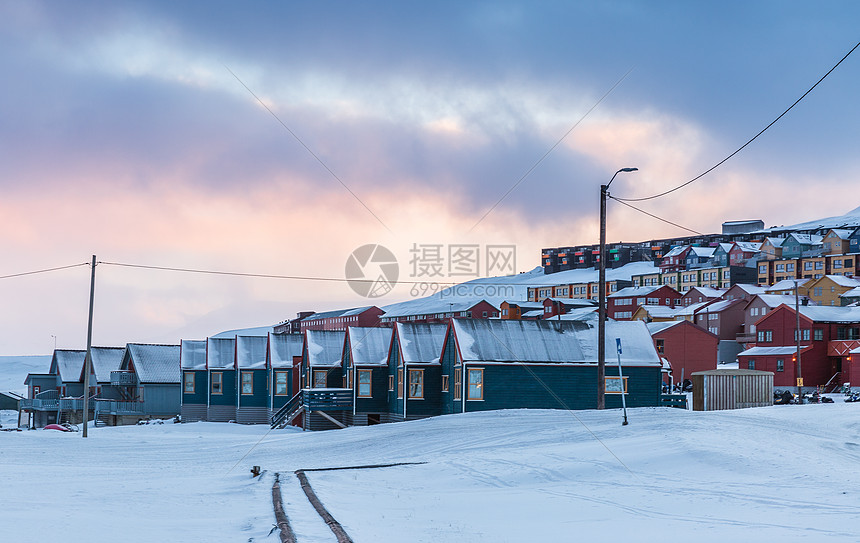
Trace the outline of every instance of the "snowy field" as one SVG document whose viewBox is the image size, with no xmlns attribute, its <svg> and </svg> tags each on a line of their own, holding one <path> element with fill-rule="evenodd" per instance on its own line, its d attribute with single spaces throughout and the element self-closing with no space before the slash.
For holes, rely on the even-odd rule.
<svg viewBox="0 0 860 543">
<path fill-rule="evenodd" d="M 787 406 L 707 413 L 650 407 L 630 410 L 630 426 L 621 427 L 619 411 L 583 412 L 523 410 L 449 416 L 413 422 L 316 433 L 214 423 L 172 424 L 90 429 L 89 438 L 53 431 L 0 432 L 0 486 L 5 492 L 0 514 L 1 541 L 240 542 L 274 542 L 271 491 L 274 471 L 282 472 L 285 508 L 300 542 L 334 542 L 334 537 L 309 504 L 292 473 L 295 469 L 403 462 L 427 462 L 420 465 L 307 473 L 322 502 L 356 542 L 546 542 L 588 540 L 615 541 L 859 541 L 860 533 L 860 406 L 839 401 L 835 404 Z M 249 467 L 260 464 L 266 472 L 261 479 L 250 478 Z"/>
</svg>

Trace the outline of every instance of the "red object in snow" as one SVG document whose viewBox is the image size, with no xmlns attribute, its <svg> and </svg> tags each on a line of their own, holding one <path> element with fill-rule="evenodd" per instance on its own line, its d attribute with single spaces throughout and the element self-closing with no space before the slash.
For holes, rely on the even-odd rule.
<svg viewBox="0 0 860 543">
<path fill-rule="evenodd" d="M 45 430 L 57 430 L 65 432 L 71 431 L 63 426 L 56 424 L 49 424 L 44 427 Z"/>
</svg>

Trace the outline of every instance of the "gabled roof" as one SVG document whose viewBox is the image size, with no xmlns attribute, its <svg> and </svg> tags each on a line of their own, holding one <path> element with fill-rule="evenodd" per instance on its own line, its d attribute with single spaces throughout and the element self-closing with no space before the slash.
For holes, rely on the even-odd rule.
<svg viewBox="0 0 860 543">
<path fill-rule="evenodd" d="M 700 286 L 691 287 L 687 293 L 684 293 L 684 296 L 688 296 L 690 293 L 695 291 L 708 298 L 718 298 L 722 296 L 726 291 L 725 289 L 717 289 L 709 287 Z"/>
<path fill-rule="evenodd" d="M 393 329 L 386 327 L 348 327 L 346 344 L 350 350 L 350 358 L 353 366 L 363 366 L 372 365 L 385 366 L 387 362 Z"/>
<path fill-rule="evenodd" d="M 518 307 L 522 309 L 543 309 L 543 303 L 538 301 L 532 301 L 528 300 L 522 301 L 514 301 L 506 300 L 502 303 L 506 303 L 510 306 L 514 306 Z"/>
<path fill-rule="evenodd" d="M 763 347 L 756 346 L 739 353 L 738 356 L 766 356 L 770 355 L 775 356 L 781 355 L 790 356 L 797 352 L 797 346 L 785 346 Z M 812 347 L 809 345 L 801 347 L 801 353 L 802 353 Z"/>
<path fill-rule="evenodd" d="M 829 306 L 801 306 L 799 309 L 801 315 L 815 322 L 848 323 L 860 323 L 860 307 L 852 306 L 845 307 Z M 792 311 L 794 307 L 789 307 Z"/>
<path fill-rule="evenodd" d="M 822 244 L 823 237 L 819 235 L 809 234 L 805 234 L 793 232 L 787 236 L 786 240 L 793 238 L 797 243 L 805 245 L 817 245 Z"/>
<path fill-rule="evenodd" d="M 221 339 L 222 338 L 233 338 L 238 335 L 247 336 L 259 336 L 266 337 L 268 333 L 273 332 L 275 326 L 264 326 L 262 327 L 256 327 L 230 330 L 219 333 L 208 337 Z"/>
<path fill-rule="evenodd" d="M 827 235 L 831 233 L 837 237 L 843 240 L 847 240 L 853 232 L 853 229 L 839 229 L 836 228 L 828 230 Z"/>
<path fill-rule="evenodd" d="M 716 249 L 713 247 L 704 247 L 694 246 L 690 248 L 690 254 L 700 258 L 712 258 Z"/>
<path fill-rule="evenodd" d="M 718 313 L 723 311 L 737 304 L 743 303 L 745 305 L 745 300 L 720 300 L 704 305 L 698 309 L 697 313 Z"/>
<path fill-rule="evenodd" d="M 669 285 L 652 285 L 654 286 L 625 287 L 618 291 L 607 296 L 607 298 L 641 297 L 646 296 L 661 288 Z"/>
<path fill-rule="evenodd" d="M 180 383 L 180 368 L 179 363 L 180 345 L 130 344 L 126 348 L 121 369 L 128 369 L 131 362 L 140 383 Z"/>
<path fill-rule="evenodd" d="M 854 278 L 841 275 L 826 275 L 816 280 L 817 283 L 825 279 L 829 279 L 837 285 L 843 287 L 853 288 L 860 287 L 860 280 Z"/>
<path fill-rule="evenodd" d="M 528 321 L 472 319 L 453 319 L 451 329 L 457 340 L 459 352 L 464 362 L 554 363 L 597 364 L 597 329 L 591 324 L 579 321 Z M 606 322 L 606 349 L 609 354 L 616 351 L 616 338 L 622 338 L 622 364 L 633 365 L 660 366 L 661 362 L 646 326 L 640 321 Z"/>
<path fill-rule="evenodd" d="M 840 297 L 850 298 L 859 297 L 860 297 L 860 287 L 858 287 L 845 292 L 840 295 Z"/>
<path fill-rule="evenodd" d="M 664 260 L 666 258 L 678 256 L 682 254 L 685 250 L 689 248 L 689 246 L 675 246 L 668 252 L 663 256 Z"/>
<path fill-rule="evenodd" d="M 86 350 L 70 350 L 60 349 L 54 351 L 49 373 L 59 375 L 61 382 L 80 382 L 81 377 L 85 361 Z"/>
<path fill-rule="evenodd" d="M 739 241 L 734 243 L 743 251 L 746 252 L 760 252 L 762 243 L 756 242 L 749 242 Z"/>
<path fill-rule="evenodd" d="M 785 279 L 780 281 L 769 287 L 766 287 L 766 292 L 770 293 L 776 291 L 795 290 L 795 284 L 801 287 L 806 285 L 814 279 Z"/>
<path fill-rule="evenodd" d="M 775 308 L 784 304 L 793 306 L 795 302 L 794 296 L 770 294 L 758 294 L 751 299 L 747 304 L 748 305 L 757 298 L 763 302 L 770 308 Z"/>
<path fill-rule="evenodd" d="M 269 344 L 268 351 L 270 360 L 269 361 L 272 368 L 289 368 L 293 367 L 293 356 L 301 356 L 304 339 L 303 335 L 299 334 L 269 334 L 268 338 Z"/>
<path fill-rule="evenodd" d="M 576 308 L 571 310 L 567 313 L 560 315 L 561 320 L 582 321 L 590 321 L 598 318 L 598 307 L 584 307 L 582 308 Z M 556 320 L 560 317 L 556 316 L 551 319 Z"/>
<path fill-rule="evenodd" d="M 236 367 L 239 369 L 266 369 L 267 365 L 267 356 L 268 336 L 242 336 L 236 336 Z"/>
<path fill-rule="evenodd" d="M 382 317 L 386 319 L 409 316 L 437 314 L 469 311 L 477 305 L 483 302 L 487 303 L 497 310 L 498 308 L 483 298 L 473 298 L 453 297 L 445 298 L 427 297 L 425 298 L 388 306 Z"/>
<path fill-rule="evenodd" d="M 442 349 L 447 328 L 446 324 L 412 323 L 396 323 L 396 333 L 395 337 L 398 345 L 401 358 L 406 364 L 423 363 L 438 363 Z"/>
<path fill-rule="evenodd" d="M 310 366 L 336 367 L 341 365 L 345 334 L 345 331 L 307 330 L 304 335 L 305 337 L 305 351 L 307 355 L 307 361 Z"/>
<path fill-rule="evenodd" d="M 642 311 L 652 318 L 669 319 L 674 319 L 682 308 L 673 308 L 668 306 L 658 305 L 644 305 L 639 307 L 636 311 Z"/>
<path fill-rule="evenodd" d="M 362 306 L 364 307 L 345 309 L 341 309 L 318 313 L 316 313 L 305 318 L 302 322 L 312 322 L 316 320 L 338 317 L 356 316 L 370 309 L 375 308 L 375 306 Z"/>
<path fill-rule="evenodd" d="M 93 373 L 97 383 L 110 383 L 111 379 L 111 372 L 116 371 L 120 369 L 125 351 L 125 347 L 91 347 L 91 361 Z M 80 375 L 81 381 L 83 378 L 83 367 Z"/>
<path fill-rule="evenodd" d="M 655 322 L 645 323 L 648 329 L 652 336 L 660 333 L 668 329 L 684 323 L 689 323 L 689 321 L 683 320 L 676 321 L 669 321 Z"/>
<path fill-rule="evenodd" d="M 764 294 L 766 292 L 766 288 L 761 286 L 755 285 L 737 283 L 728 289 L 726 292 L 732 288 L 738 288 L 750 295 L 760 294 Z"/>
<path fill-rule="evenodd" d="M 180 345 L 180 365 L 183 370 L 206 370 L 206 340 L 181 340 Z"/>
<path fill-rule="evenodd" d="M 223 338 L 209 337 L 207 340 L 207 349 L 206 353 L 207 359 L 207 369 L 212 370 L 230 370 L 235 369 L 235 349 L 236 341 L 235 337 L 231 338 Z"/>
</svg>

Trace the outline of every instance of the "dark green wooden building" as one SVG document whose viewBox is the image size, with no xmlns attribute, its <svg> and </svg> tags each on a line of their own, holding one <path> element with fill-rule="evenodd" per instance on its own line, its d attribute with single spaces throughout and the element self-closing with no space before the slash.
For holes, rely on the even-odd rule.
<svg viewBox="0 0 860 543">
<path fill-rule="evenodd" d="M 298 394 L 299 390 L 300 373 L 304 338 L 302 334 L 279 334 L 269 333 L 268 338 L 268 346 L 267 353 L 270 376 L 269 417 L 280 409 Z M 292 423 L 301 426 L 301 415 L 297 414 Z"/>
<path fill-rule="evenodd" d="M 267 362 L 268 337 L 264 336 L 248 336 L 236 335 L 237 392 L 236 422 L 243 424 L 267 423 L 269 418 L 269 372 Z"/>
<path fill-rule="evenodd" d="M 206 364 L 206 340 L 182 340 L 180 347 L 180 363 L 182 374 L 182 393 L 181 416 L 183 422 L 191 422 L 207 420 L 208 412 L 208 393 L 209 379 Z"/>
<path fill-rule="evenodd" d="M 392 328 L 372 327 L 348 327 L 345 338 L 342 356 L 342 362 L 347 388 L 351 388 L 353 399 L 351 416 L 347 418 L 350 425 L 361 425 L 376 424 L 387 421 L 389 409 L 388 404 L 388 372 L 387 363 L 392 334 Z"/>
<path fill-rule="evenodd" d="M 207 368 L 209 379 L 207 410 L 207 420 L 214 422 L 227 422 L 236 420 L 237 394 L 237 375 L 235 354 L 236 338 L 210 337 L 207 340 Z"/>
<path fill-rule="evenodd" d="M 439 323 L 396 323 L 388 356 L 388 388 L 389 421 L 398 421 L 418 419 L 442 414 L 443 390 L 448 383 L 443 383 L 440 356 L 446 333 L 447 325 Z"/>
<path fill-rule="evenodd" d="M 597 402 L 597 330 L 593 322 L 571 321 L 537 321 L 454 319 L 448 327 L 441 358 L 443 384 L 441 388 L 443 413 L 525 408 L 556 409 L 594 409 Z M 623 383 L 628 407 L 659 406 L 661 387 L 661 362 L 645 324 L 639 321 L 607 322 L 606 408 L 621 407 L 621 392 Z M 619 378 L 616 354 L 616 337 L 621 339 L 623 351 L 621 357 L 623 379 Z"/>
<path fill-rule="evenodd" d="M 345 335 L 345 331 L 313 330 L 305 330 L 302 356 L 301 385 L 304 392 L 302 399 L 303 419 L 303 428 L 307 430 L 318 430 L 345 427 L 347 418 L 352 411 L 352 391 L 346 385 L 342 365 L 342 358 Z"/>
</svg>

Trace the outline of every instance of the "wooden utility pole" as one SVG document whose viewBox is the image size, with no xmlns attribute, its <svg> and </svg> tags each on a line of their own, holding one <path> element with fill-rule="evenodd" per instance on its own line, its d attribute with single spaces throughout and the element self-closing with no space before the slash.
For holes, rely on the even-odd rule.
<svg viewBox="0 0 860 543">
<path fill-rule="evenodd" d="M 87 338 L 87 347 L 84 365 L 84 380 L 83 403 L 83 437 L 86 438 L 87 434 L 89 411 L 89 392 L 90 374 L 92 366 L 91 352 L 92 344 L 92 331 L 95 281 L 96 261 L 96 255 L 93 254 L 91 268 L 91 278 Z"/>
</svg>

